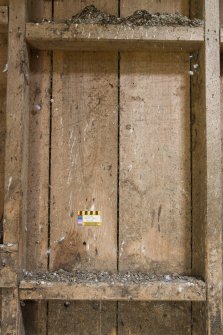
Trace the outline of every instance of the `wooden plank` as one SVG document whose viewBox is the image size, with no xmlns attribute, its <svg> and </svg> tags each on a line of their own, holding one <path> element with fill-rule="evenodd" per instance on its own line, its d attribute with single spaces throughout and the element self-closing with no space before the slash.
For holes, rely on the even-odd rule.
<svg viewBox="0 0 223 335">
<path fill-rule="evenodd" d="M 204 1 L 202 0 L 189 0 L 190 4 L 190 18 L 198 18 L 203 19 L 204 17 Z"/>
<path fill-rule="evenodd" d="M 220 40 L 221 54 L 223 50 L 223 30 L 221 27 L 220 32 Z"/>
<path fill-rule="evenodd" d="M 194 50 L 200 47 L 204 41 L 204 27 L 198 27 L 135 27 L 111 25 L 109 27 L 96 24 L 73 24 L 69 25 L 61 23 L 27 23 L 26 28 L 26 38 L 30 45 L 41 50 L 81 50 L 85 51 L 110 50 L 135 50 L 142 49 L 149 50 L 153 49 L 164 50 L 174 50 L 178 51 L 185 50 Z"/>
<path fill-rule="evenodd" d="M 52 145 L 52 169 L 51 188 L 52 192 L 51 227 L 51 255 L 50 264 L 52 270 L 63 268 L 70 271 L 75 268 L 105 270 L 116 271 L 116 211 L 117 177 L 117 96 L 116 92 L 117 82 L 114 66 L 116 61 L 115 54 L 100 54 L 82 53 L 70 54 L 56 53 L 54 63 Z M 102 210 L 103 222 L 101 227 L 82 227 L 77 225 L 77 211 L 83 209 Z"/>
<path fill-rule="evenodd" d="M 27 227 L 27 250 L 26 269 L 29 271 L 47 271 L 48 255 L 48 206 L 49 180 L 49 159 L 50 127 L 50 110 L 51 88 L 51 53 L 42 51 L 32 50 L 30 52 L 30 101 L 29 110 L 30 114 L 29 131 L 29 160 L 28 183 L 28 211 L 27 215 L 29 224 Z M 29 3 L 29 10 L 32 20 L 39 19 L 44 17 L 51 18 L 51 12 L 52 6 L 49 2 L 39 1 L 33 1 Z"/>
<path fill-rule="evenodd" d="M 45 335 L 46 333 L 47 311 L 47 302 L 45 301 L 21 301 L 22 311 L 24 326 L 26 334 L 39 335 Z"/>
<path fill-rule="evenodd" d="M 185 280 L 182 279 L 169 281 L 162 280 L 156 281 L 135 282 L 133 283 L 129 282 L 125 283 L 119 282 L 111 283 L 103 282 L 81 283 L 67 283 L 40 281 L 22 281 L 20 284 L 20 299 L 27 300 L 40 300 L 44 299 L 53 300 L 95 300 L 128 301 L 132 300 L 145 301 L 202 301 L 206 300 L 206 290 L 204 282 L 189 278 Z"/>
<path fill-rule="evenodd" d="M 12 248 L 8 247 L 3 247 L 5 248 L 0 248 L 0 287 L 17 287 L 18 282 L 17 275 L 16 267 L 18 254 L 16 250 Z"/>
<path fill-rule="evenodd" d="M 120 248 L 119 267 L 121 271 L 148 271 L 157 273 L 190 273 L 191 267 L 191 227 L 190 146 L 189 79 L 189 54 L 150 54 L 140 52 L 136 53 L 121 53 L 121 121 L 120 172 Z"/>
<path fill-rule="evenodd" d="M 193 274 L 204 278 L 205 268 L 205 225 L 204 225 L 206 214 L 207 193 L 206 190 L 206 138 L 205 99 L 205 84 L 204 61 L 204 49 L 198 53 L 192 54 L 191 63 L 191 72 L 196 68 L 194 76 L 191 77 L 191 128 L 192 136 L 191 140 L 192 178 L 192 251 L 192 272 Z M 192 304 L 193 335 L 197 335 L 205 333 L 204 329 L 206 328 L 205 323 L 206 315 L 205 310 L 206 306 L 198 304 Z"/>
<path fill-rule="evenodd" d="M 15 335 L 25 335 L 24 327 L 23 326 L 22 315 L 20 307 L 20 304 L 18 296 L 18 289 L 16 288 L 14 289 L 3 289 L 2 313 L 1 333 L 6 335 L 10 334 Z"/>
<path fill-rule="evenodd" d="M 24 262 L 23 256 L 25 247 L 25 237 L 27 188 L 28 154 L 28 96 L 29 70 L 28 53 L 26 48 L 25 35 L 26 7 L 26 0 L 11 0 L 9 6 L 10 17 L 9 18 L 8 68 L 7 79 L 7 98 L 5 160 L 5 186 L 3 239 L 4 243 L 18 244 L 19 250 L 18 256 L 12 257 L 13 261 L 9 269 L 10 270 L 2 275 L 9 276 L 23 268 Z M 18 298 L 18 290 L 11 291 L 3 289 L 2 294 L 2 330 L 3 334 L 23 334 L 22 324 Z"/>
<path fill-rule="evenodd" d="M 189 11 L 189 1 L 187 0 L 163 0 L 159 1 L 149 0 L 148 1 L 142 0 L 136 0 L 132 1 L 130 5 L 128 0 L 121 0 L 120 2 L 120 6 L 121 16 L 126 17 L 124 16 L 131 15 L 134 11 L 138 10 L 143 9 L 147 10 L 152 13 L 156 12 L 163 13 L 175 13 L 177 12 L 184 15 L 188 15 Z"/>
<path fill-rule="evenodd" d="M 0 244 L 0 253 L 4 252 L 8 253 L 17 252 L 18 250 L 18 246 L 19 245 L 10 243 L 6 243 L 4 244 Z"/>
<path fill-rule="evenodd" d="M 63 335 L 78 334 L 88 335 L 89 334 L 94 335 L 105 334 L 112 335 L 116 335 L 116 328 L 115 324 L 116 320 L 116 305 L 112 302 L 95 302 L 97 301 L 87 303 L 82 301 L 68 303 L 66 302 L 54 302 L 55 309 L 55 313 L 51 317 L 49 321 L 49 328 L 48 335 L 61 335 L 61 329 L 63 329 Z"/>
<path fill-rule="evenodd" d="M 222 29 L 223 25 L 223 1 L 221 0 L 219 2 L 220 8 L 219 6 L 220 10 L 220 26 Z"/>
<path fill-rule="evenodd" d="M 1 68 L 0 75 L 0 243 L 3 243 L 3 224 L 4 202 L 4 168 L 5 148 L 5 143 L 6 121 L 6 82 L 7 72 L 3 72 L 6 66 L 7 62 L 7 34 L 0 34 L 0 70 Z M 0 320 L 2 320 L 2 312 L 1 314 L 2 306 L 2 291 L 0 288 Z M 0 5 L 4 4 L 0 0 Z M 4 27 L 3 31 L 6 28 Z"/>
<path fill-rule="evenodd" d="M 190 97 L 189 54 L 169 54 L 153 53 L 147 54 L 138 52 L 133 55 L 121 52 L 120 69 L 120 79 L 121 83 L 120 96 L 121 111 L 120 120 L 120 188 L 119 241 L 119 270 L 139 268 L 137 269 L 158 273 L 168 273 L 174 271 L 181 273 L 191 273 L 191 227 L 190 208 L 191 204 L 190 193 L 190 129 L 189 102 Z M 131 14 L 133 10 L 140 8 L 155 12 L 173 12 L 177 10 L 185 15 L 189 14 L 189 1 L 133 1 L 130 6 L 126 0 L 121 0 L 121 15 L 126 16 Z M 162 313 L 162 309 L 157 308 L 157 318 L 152 318 L 153 310 L 151 304 L 144 305 L 139 303 L 138 312 L 138 318 L 142 321 L 146 312 L 150 330 L 158 328 L 156 334 L 168 333 L 168 326 L 165 322 Z M 186 334 L 184 325 L 191 326 L 188 320 L 191 315 L 191 304 L 180 304 L 179 309 L 175 309 L 172 304 L 163 303 L 167 315 L 175 315 L 172 324 L 171 335 L 177 333 L 178 325 L 178 318 L 182 323 L 182 332 Z M 140 328 L 136 329 L 138 324 L 130 321 L 135 319 L 135 310 L 128 308 L 125 314 L 130 313 L 123 328 L 121 323 L 124 306 L 120 312 L 118 328 L 131 334 L 140 333 Z M 130 152 L 127 157 L 128 147 Z"/>
<path fill-rule="evenodd" d="M 153 335 L 162 334 L 175 335 L 181 335 L 190 334 L 191 324 L 191 318 L 189 313 L 186 312 L 190 309 L 190 303 L 186 302 L 185 303 L 173 302 L 127 302 L 119 302 L 119 308 L 118 312 L 119 316 L 119 328 L 120 334 L 125 335 L 148 335 L 146 334 Z"/>
<path fill-rule="evenodd" d="M 31 271 L 47 271 L 48 261 L 48 230 L 49 226 L 48 217 L 49 170 L 50 116 L 51 80 L 51 53 L 37 50 L 30 50 L 30 88 L 29 111 L 30 115 L 29 130 L 29 160 L 28 183 L 28 210 L 27 214 L 28 222 L 27 231 L 26 256 L 26 270 Z M 25 304 L 23 312 L 26 332 L 32 334 L 45 335 L 47 326 L 47 302 L 44 301 L 39 303 Z M 35 1 L 33 0 L 28 2 L 29 20 L 36 21 L 45 18 L 52 19 L 52 3 L 44 1 Z"/>
<path fill-rule="evenodd" d="M 0 243 L 4 242 L 3 241 L 3 222 L 4 202 L 4 171 L 5 145 L 6 123 L 6 85 L 7 71 L 6 73 L 7 67 L 7 37 L 1 33 L 0 38 L 0 47 L 1 51 L 0 56 L 0 70 L 1 68 L 0 75 Z"/>
<path fill-rule="evenodd" d="M 214 335 L 222 334 L 223 330 L 222 313 L 223 306 L 222 305 L 222 173 L 221 150 L 221 123 L 220 100 L 220 81 L 219 77 L 220 69 L 219 36 L 219 1 L 215 1 L 205 0 L 205 21 L 206 19 L 205 31 L 206 35 L 205 40 L 205 91 L 206 123 L 206 145 L 207 159 L 206 170 L 207 204 L 205 222 L 204 220 L 206 234 L 205 239 L 205 277 L 207 284 L 207 316 L 206 320 L 207 330 L 207 334 Z"/>
<path fill-rule="evenodd" d="M 50 241 L 51 247 L 50 270 L 62 268 L 69 270 L 76 268 L 90 270 L 94 269 L 115 271 L 117 266 L 116 221 L 117 206 L 116 202 L 117 186 L 117 98 L 117 58 L 115 53 L 72 53 L 54 52 L 53 86 L 51 166 L 51 216 Z M 84 303 L 76 309 L 74 305 L 70 306 L 70 313 L 77 313 L 72 321 L 60 323 L 55 326 L 55 316 L 61 313 L 57 305 L 50 301 L 48 323 L 53 328 L 48 327 L 48 334 L 71 332 L 74 326 L 79 334 L 83 326 L 77 321 L 81 318 L 86 318 L 86 311 L 92 310 L 92 315 L 96 315 L 92 305 L 89 301 Z M 102 211 L 103 222 L 101 227 L 81 227 L 77 225 L 77 211 L 94 208 Z M 67 0 L 63 2 L 54 1 L 54 20 L 60 20 L 70 16 L 92 2 L 86 0 L 84 4 Z M 98 0 L 94 3 L 100 8 L 106 7 L 109 12 L 116 13 L 117 5 L 115 0 L 108 2 Z M 110 316 L 107 326 L 110 330 L 116 328 L 114 312 L 116 305 L 105 303 L 106 308 L 110 310 Z M 85 334 L 92 333 L 92 322 L 88 321 L 85 325 Z M 100 310 L 97 310 L 97 319 L 101 319 L 104 324 L 106 319 Z"/>
<path fill-rule="evenodd" d="M 1 6 L 0 4 L 0 33 L 6 33 L 8 29 L 8 7 L 6 6 Z"/>
<path fill-rule="evenodd" d="M 18 2 L 19 1 L 11 0 L 10 5 L 9 37 L 8 54 L 8 66 L 7 105 L 6 124 L 7 128 L 6 139 L 5 170 L 5 192 L 4 215 L 4 243 L 16 243 L 21 242 L 25 235 L 26 209 L 27 182 L 26 178 L 28 169 L 27 159 L 28 149 L 28 122 L 29 118 L 28 107 L 29 66 L 28 55 L 25 40 L 25 27 L 26 9 L 25 0 Z M 25 243 L 20 243 L 18 247 L 21 247 L 20 252 L 25 247 Z"/>
<path fill-rule="evenodd" d="M 121 105 L 120 128 L 120 179 L 119 242 L 119 270 L 124 271 L 146 271 L 158 273 L 191 273 L 191 242 L 190 155 L 190 124 L 189 101 L 189 54 L 149 54 L 140 52 L 131 54 L 121 53 L 121 88 L 120 97 Z M 184 305 L 185 313 L 190 315 L 189 305 Z M 168 313 L 172 314 L 171 305 L 166 305 Z M 159 316 L 160 324 L 162 324 L 161 314 Z M 131 334 L 135 334 L 134 327 Z M 146 312 L 150 315 L 150 309 Z"/>
</svg>

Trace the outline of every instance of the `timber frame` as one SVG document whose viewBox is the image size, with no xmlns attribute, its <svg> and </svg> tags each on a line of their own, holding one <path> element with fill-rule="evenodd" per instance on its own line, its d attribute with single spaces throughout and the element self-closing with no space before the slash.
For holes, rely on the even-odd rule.
<svg viewBox="0 0 223 335">
<path fill-rule="evenodd" d="M 8 41 L 7 124 L 5 171 L 4 234 L 4 243 L 0 245 L 1 264 L 0 273 L 0 286 L 2 290 L 2 334 L 24 334 L 19 300 L 123 300 L 154 301 L 193 301 L 193 313 L 196 314 L 196 302 L 204 302 L 205 308 L 203 326 L 207 335 L 219 335 L 223 334 L 222 307 L 222 201 L 221 125 L 220 104 L 220 45 L 223 50 L 223 32 L 219 25 L 219 1 L 204 0 L 204 15 L 205 27 L 176 28 L 162 27 L 155 36 L 153 28 L 138 28 L 133 31 L 129 28 L 123 31 L 115 26 L 109 30 L 97 25 L 71 25 L 68 31 L 64 31 L 64 24 L 48 23 L 31 23 L 26 21 L 26 0 L 10 0 L 9 8 L 0 6 L 0 33 L 8 33 Z M 193 157 L 193 180 L 194 190 L 193 201 L 195 206 L 201 193 L 203 201 L 199 208 L 193 214 L 193 221 L 203 218 L 201 231 L 194 230 L 193 251 L 193 276 L 204 278 L 203 282 L 187 278 L 182 284 L 181 280 L 168 283 L 164 281 L 149 283 L 125 285 L 121 283 L 111 284 L 101 283 L 97 285 L 73 284 L 69 286 L 65 283 L 49 282 L 37 282 L 29 280 L 22 280 L 22 274 L 19 269 L 23 268 L 24 243 L 26 232 L 26 219 L 27 185 L 25 176 L 27 175 L 28 133 L 29 65 L 29 47 L 44 50 L 98 50 L 102 49 L 125 50 L 150 49 L 179 51 L 183 48 L 192 52 L 197 52 L 200 63 L 202 86 L 197 88 L 198 83 L 192 81 L 193 93 L 192 112 L 196 117 L 195 127 L 201 127 L 200 132 L 207 135 L 200 142 L 200 149 L 204 148 L 200 159 Z M 203 166 L 203 171 L 198 178 L 199 171 Z M 199 236 L 199 243 L 194 239 Z M 18 61 L 22 66 L 18 67 Z"/>
</svg>

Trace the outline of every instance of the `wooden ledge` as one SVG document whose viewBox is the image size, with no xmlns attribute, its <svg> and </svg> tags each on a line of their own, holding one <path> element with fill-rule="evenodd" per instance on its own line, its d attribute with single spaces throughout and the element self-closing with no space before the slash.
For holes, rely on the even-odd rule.
<svg viewBox="0 0 223 335">
<path fill-rule="evenodd" d="M 26 39 L 32 47 L 43 50 L 81 50 L 85 51 L 98 50 L 149 50 L 149 49 L 185 51 L 194 50 L 200 47 L 204 41 L 204 27 L 178 27 L 160 26 L 144 27 L 140 26 L 132 27 L 120 25 L 110 25 L 104 26 L 96 24 L 72 24 L 68 25 L 64 23 L 26 23 Z"/>
<path fill-rule="evenodd" d="M 13 243 L 6 243 L 4 244 L 0 244 L 0 253 L 9 253 L 18 252 L 18 245 Z"/>
<path fill-rule="evenodd" d="M 0 33 L 6 33 L 8 28 L 8 7 L 6 6 L 0 6 Z"/>
<path fill-rule="evenodd" d="M 168 281 L 160 280 L 133 282 L 97 282 L 94 281 L 85 283 L 71 282 L 67 282 L 36 280 L 23 280 L 20 284 L 20 299 L 23 300 L 99 300 L 122 301 L 128 301 L 132 300 L 137 301 L 206 301 L 206 289 L 205 284 L 203 281 L 193 278 L 185 277 L 188 279 L 176 279 Z"/>
</svg>

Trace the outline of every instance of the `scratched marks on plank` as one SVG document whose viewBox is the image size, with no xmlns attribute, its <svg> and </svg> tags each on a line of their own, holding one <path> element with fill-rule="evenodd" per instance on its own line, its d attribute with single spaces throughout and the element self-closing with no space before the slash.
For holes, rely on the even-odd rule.
<svg viewBox="0 0 223 335">
<path fill-rule="evenodd" d="M 63 268 L 67 270 L 79 269 L 105 269 L 113 271 L 116 269 L 116 224 L 117 164 L 117 98 L 115 93 L 117 85 L 116 73 L 114 71 L 114 65 L 116 61 L 116 55 L 112 53 L 97 54 L 87 53 L 67 53 L 57 52 L 54 62 L 54 76 L 52 138 L 52 176 L 51 189 L 52 193 L 51 226 L 51 269 Z M 82 227 L 77 225 L 77 211 L 86 210 L 100 210 L 102 214 L 102 227 Z"/>
<path fill-rule="evenodd" d="M 191 267 L 191 241 L 190 156 L 190 123 L 189 100 L 189 57 L 185 54 L 167 54 L 163 55 L 142 53 L 123 53 L 121 57 L 121 93 L 120 180 L 120 270 L 135 270 L 159 273 L 175 272 L 180 273 L 190 273 Z"/>
</svg>

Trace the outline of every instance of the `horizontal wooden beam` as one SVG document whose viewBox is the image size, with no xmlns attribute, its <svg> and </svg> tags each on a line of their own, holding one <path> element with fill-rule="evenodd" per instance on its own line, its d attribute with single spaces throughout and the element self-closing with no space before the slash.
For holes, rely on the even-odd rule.
<svg viewBox="0 0 223 335">
<path fill-rule="evenodd" d="M 18 250 L 18 245 L 13 243 L 7 243 L 3 244 L 0 244 L 0 253 L 4 253 L 2 252 L 8 253 L 17 252 Z"/>
<path fill-rule="evenodd" d="M 103 282 L 81 283 L 52 282 L 46 281 L 28 281 L 23 280 L 20 284 L 20 299 L 23 300 L 99 300 L 122 301 L 128 301 L 132 300 L 139 301 L 206 301 L 206 290 L 204 282 L 193 279 L 190 280 L 176 280 L 169 282 L 164 280 L 135 283 L 132 282 L 128 283 L 111 283 Z"/>
<path fill-rule="evenodd" d="M 112 25 L 106 26 L 95 24 L 78 24 L 52 23 L 26 23 L 26 39 L 32 47 L 43 50 L 81 50 L 85 51 L 96 50 L 127 50 L 158 49 L 183 51 L 184 50 L 193 50 L 199 48 L 204 41 L 204 27 L 170 27 L 166 26 L 156 27 L 132 27 L 120 25 Z"/>
<path fill-rule="evenodd" d="M 7 32 L 8 26 L 8 7 L 6 6 L 0 6 L 0 33 L 4 33 Z"/>
</svg>

